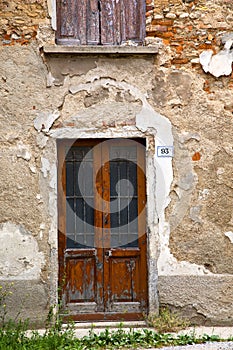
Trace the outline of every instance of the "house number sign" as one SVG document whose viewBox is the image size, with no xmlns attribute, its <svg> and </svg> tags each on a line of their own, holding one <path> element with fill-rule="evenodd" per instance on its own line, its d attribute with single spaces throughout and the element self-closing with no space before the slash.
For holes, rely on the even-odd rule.
<svg viewBox="0 0 233 350">
<path fill-rule="evenodd" d="M 174 150 L 173 146 L 157 146 L 157 156 L 160 157 L 173 157 Z"/>
</svg>

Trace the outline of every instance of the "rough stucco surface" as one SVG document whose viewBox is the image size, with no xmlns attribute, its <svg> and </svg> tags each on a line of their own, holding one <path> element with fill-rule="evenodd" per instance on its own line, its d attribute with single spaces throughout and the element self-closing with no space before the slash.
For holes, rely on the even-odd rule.
<svg viewBox="0 0 233 350">
<path fill-rule="evenodd" d="M 156 113 L 171 122 L 174 141 L 173 180 L 169 187 L 169 194 L 152 219 L 155 230 L 150 234 L 154 245 L 153 256 L 154 280 L 158 279 L 158 288 L 160 303 L 168 305 L 191 317 L 196 322 L 227 324 L 232 322 L 232 272 L 233 198 L 232 93 L 233 83 L 231 75 L 217 78 L 205 73 L 198 59 L 202 50 L 211 49 L 216 53 L 222 49 L 220 37 L 231 30 L 233 8 L 231 1 L 164 1 L 148 2 L 147 21 L 148 44 L 160 43 L 160 51 L 156 57 L 149 56 L 61 55 L 44 54 L 39 48 L 44 44 L 53 42 L 54 36 L 45 1 L 6 2 L 2 5 L 0 61 L 0 189 L 1 193 L 0 220 L 4 226 L 0 232 L 3 243 L 6 227 L 10 228 L 9 237 L 15 236 L 15 243 L 21 244 L 24 234 L 28 238 L 20 256 L 17 244 L 8 246 L 11 252 L 6 264 L 0 258 L 0 278 L 8 281 L 15 280 L 15 300 L 22 291 L 31 298 L 26 307 L 26 313 L 32 317 L 35 303 L 39 314 L 45 318 L 49 307 L 56 299 L 57 277 L 57 261 L 56 220 L 56 153 L 54 134 L 68 130 L 75 130 L 75 135 L 81 135 L 84 129 L 87 137 L 95 137 L 98 133 L 111 132 L 126 137 L 132 127 L 146 133 L 136 117 L 143 111 L 143 97 Z M 39 302 L 33 303 L 33 294 L 37 295 Z M 13 259 L 13 269 L 6 269 Z M 29 268 L 30 264 L 36 267 L 35 271 Z M 153 134 L 157 133 L 153 123 Z"/>
<path fill-rule="evenodd" d="M 222 326 L 232 324 L 232 276 L 171 276 L 167 277 L 163 276 L 159 278 L 159 283 L 158 287 L 160 292 L 160 299 L 161 305 L 169 306 L 174 311 L 186 315 L 191 321 L 194 324 L 208 325 L 221 324 Z"/>
</svg>

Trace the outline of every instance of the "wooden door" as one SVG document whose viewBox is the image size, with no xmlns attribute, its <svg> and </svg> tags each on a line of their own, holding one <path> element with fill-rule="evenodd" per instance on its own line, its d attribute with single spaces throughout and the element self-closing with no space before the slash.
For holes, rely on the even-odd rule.
<svg viewBox="0 0 233 350">
<path fill-rule="evenodd" d="M 147 311 L 147 269 L 145 209 L 146 205 L 145 182 L 145 147 L 140 139 L 117 139 L 115 140 L 93 140 L 63 141 L 58 143 L 58 187 L 59 247 L 59 283 L 63 307 L 67 314 L 75 320 L 126 320 L 141 319 Z"/>
</svg>

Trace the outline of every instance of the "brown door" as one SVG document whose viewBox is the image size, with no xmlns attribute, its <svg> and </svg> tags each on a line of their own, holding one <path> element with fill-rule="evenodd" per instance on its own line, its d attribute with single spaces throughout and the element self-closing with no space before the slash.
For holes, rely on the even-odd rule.
<svg viewBox="0 0 233 350">
<path fill-rule="evenodd" d="M 126 320 L 141 319 L 147 311 L 147 269 L 145 209 L 146 204 L 145 185 L 145 147 L 140 139 L 116 139 L 114 140 L 93 140 L 63 141 L 58 143 L 58 181 L 59 205 L 58 209 L 59 225 L 59 283 L 63 307 L 68 315 L 75 320 Z"/>
</svg>

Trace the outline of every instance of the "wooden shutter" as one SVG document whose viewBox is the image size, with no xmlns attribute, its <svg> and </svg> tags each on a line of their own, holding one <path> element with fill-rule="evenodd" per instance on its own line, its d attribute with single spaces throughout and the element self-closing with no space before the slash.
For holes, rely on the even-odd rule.
<svg viewBox="0 0 233 350">
<path fill-rule="evenodd" d="M 120 45 L 126 42 L 132 41 L 142 45 L 145 35 L 145 0 L 57 0 L 57 34 L 56 39 L 58 44 L 83 45 Z"/>
<path fill-rule="evenodd" d="M 99 44 L 100 38 L 99 21 L 99 17 L 98 0 L 57 0 L 57 26 L 56 41 L 58 44 L 79 45 L 95 45 Z"/>
<path fill-rule="evenodd" d="M 101 8 L 101 44 L 106 45 L 118 45 L 130 41 L 137 43 L 142 44 L 145 36 L 145 0 L 100 0 Z"/>
</svg>

